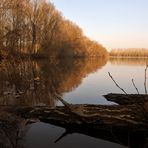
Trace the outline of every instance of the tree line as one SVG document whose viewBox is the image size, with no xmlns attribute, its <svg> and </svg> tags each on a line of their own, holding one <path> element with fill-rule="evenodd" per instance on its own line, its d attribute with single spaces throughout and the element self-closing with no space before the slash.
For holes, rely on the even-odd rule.
<svg viewBox="0 0 148 148">
<path fill-rule="evenodd" d="M 126 49 L 115 49 L 111 50 L 109 54 L 111 55 L 109 56 L 116 57 L 136 57 L 134 58 L 139 57 L 148 57 L 148 49 L 144 48 L 126 48 L 128 49 L 124 48 Z"/>
<path fill-rule="evenodd" d="M 0 5 L 0 55 L 21 55 L 50 57 L 71 56 L 106 56 L 107 52 L 105 48 L 101 45 L 95 41 L 91 40 L 85 36 L 80 28 L 74 23 L 70 21 L 65 19 L 62 15 L 55 7 L 51 2 L 47 2 L 44 0 L 1 0 Z"/>
</svg>

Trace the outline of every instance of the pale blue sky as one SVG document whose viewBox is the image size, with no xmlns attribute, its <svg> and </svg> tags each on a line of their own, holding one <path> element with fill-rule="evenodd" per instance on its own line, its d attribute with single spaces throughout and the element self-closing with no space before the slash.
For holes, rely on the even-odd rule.
<svg viewBox="0 0 148 148">
<path fill-rule="evenodd" d="M 63 16 L 65 16 L 65 18 L 69 19 L 74 22 L 81 27 L 84 33 L 85 34 L 92 39 L 96 40 L 108 49 L 117 48 L 130 48 L 134 47 L 139 48 L 148 48 L 148 0 L 51 0 L 54 4 L 57 9 L 62 12 Z"/>
</svg>

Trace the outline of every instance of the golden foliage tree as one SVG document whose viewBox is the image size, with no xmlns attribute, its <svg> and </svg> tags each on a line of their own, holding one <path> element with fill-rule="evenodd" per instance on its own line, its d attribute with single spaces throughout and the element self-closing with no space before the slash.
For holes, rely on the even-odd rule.
<svg viewBox="0 0 148 148">
<path fill-rule="evenodd" d="M 6 50 L 9 55 L 27 55 L 31 56 L 34 55 L 51 57 L 64 56 L 103 56 L 107 53 L 105 48 L 100 45 L 96 42 L 92 41 L 86 37 L 84 35 L 81 29 L 75 24 L 70 21 L 63 18 L 59 11 L 57 11 L 52 3 L 48 2 L 48 3 L 44 0 L 1 0 L 0 7 L 0 50 Z"/>
</svg>

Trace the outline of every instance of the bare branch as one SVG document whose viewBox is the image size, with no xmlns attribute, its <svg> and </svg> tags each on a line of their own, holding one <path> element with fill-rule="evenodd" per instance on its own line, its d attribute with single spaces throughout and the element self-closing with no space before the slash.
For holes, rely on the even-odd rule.
<svg viewBox="0 0 148 148">
<path fill-rule="evenodd" d="M 124 89 L 119 86 L 114 79 L 110 73 L 109 71 L 108 73 L 110 77 L 118 88 L 123 92 L 126 94 L 127 94 Z"/>
<path fill-rule="evenodd" d="M 137 92 L 138 95 L 139 93 L 138 88 L 136 86 L 134 82 L 134 79 L 132 79 L 132 83 Z"/>
<path fill-rule="evenodd" d="M 145 75 L 144 86 L 145 90 L 145 94 L 147 94 L 147 87 L 146 83 L 147 79 L 147 72 L 148 64 L 146 62 Z"/>
<path fill-rule="evenodd" d="M 60 95 L 56 94 L 56 98 L 62 102 L 64 106 L 70 110 L 71 110 L 70 104 L 68 103 L 64 100 L 62 98 Z"/>
</svg>

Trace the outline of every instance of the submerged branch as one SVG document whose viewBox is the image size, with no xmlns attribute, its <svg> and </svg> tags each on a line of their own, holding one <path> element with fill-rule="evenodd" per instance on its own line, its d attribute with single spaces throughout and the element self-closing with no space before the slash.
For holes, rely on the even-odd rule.
<svg viewBox="0 0 148 148">
<path fill-rule="evenodd" d="M 119 86 L 110 73 L 109 71 L 108 73 L 110 77 L 118 88 L 123 92 L 125 93 L 123 94 L 127 94 L 125 90 Z"/>
<path fill-rule="evenodd" d="M 148 64 L 146 64 L 145 73 L 145 78 L 144 82 L 145 94 L 147 94 L 147 87 L 146 83 L 147 79 L 147 72 Z"/>
<path fill-rule="evenodd" d="M 138 95 L 139 93 L 138 88 L 136 86 L 134 82 L 134 79 L 132 79 L 132 83 L 137 92 Z"/>
</svg>

